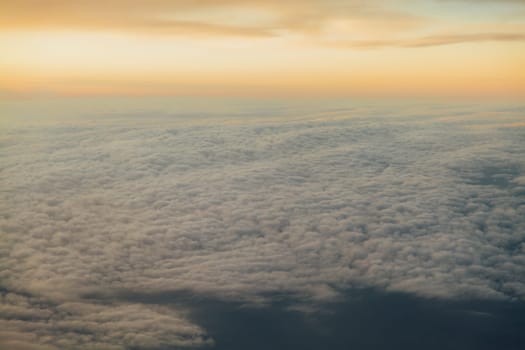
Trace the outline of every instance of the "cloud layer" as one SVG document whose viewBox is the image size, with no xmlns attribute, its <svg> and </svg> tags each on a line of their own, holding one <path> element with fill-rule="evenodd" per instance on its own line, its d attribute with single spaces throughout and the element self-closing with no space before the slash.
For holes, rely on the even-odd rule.
<svg viewBox="0 0 525 350">
<path fill-rule="evenodd" d="M 37 127 L 13 125 L 2 130 L 0 248 L 1 317 L 0 340 L 12 348 L 71 348 L 123 348 L 202 347 L 214 343 L 200 326 L 191 322 L 184 306 L 161 308 L 117 297 L 121 295 L 187 292 L 265 305 L 273 293 L 293 293 L 308 304 L 336 300 L 343 289 L 368 287 L 442 298 L 525 299 L 525 179 L 523 109 L 498 106 L 373 107 L 348 105 L 341 107 L 320 107 L 306 111 L 292 108 L 268 109 L 238 118 L 209 115 L 145 115 L 86 118 L 83 122 L 55 122 Z"/>
</svg>

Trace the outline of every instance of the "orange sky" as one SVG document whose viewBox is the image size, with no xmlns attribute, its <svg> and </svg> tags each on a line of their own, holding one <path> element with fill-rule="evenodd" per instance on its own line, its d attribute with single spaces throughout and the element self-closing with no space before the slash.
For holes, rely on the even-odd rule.
<svg viewBox="0 0 525 350">
<path fill-rule="evenodd" d="M 51 1 L 18 0 L 1 2 L 0 8 L 0 92 L 8 94 L 109 95 L 149 95 L 356 96 L 479 96 L 512 97 L 525 96 L 525 3 L 517 1 L 422 0 L 379 1 L 295 0 L 282 1 L 228 0 L 104 0 Z"/>
</svg>

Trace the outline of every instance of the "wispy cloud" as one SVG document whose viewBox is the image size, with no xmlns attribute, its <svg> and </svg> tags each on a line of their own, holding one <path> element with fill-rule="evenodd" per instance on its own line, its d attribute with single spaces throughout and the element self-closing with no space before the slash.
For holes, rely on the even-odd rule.
<svg viewBox="0 0 525 350">
<path fill-rule="evenodd" d="M 235 0 L 219 1 L 140 1 L 127 2 L 111 0 L 107 1 L 42 1 L 25 0 L 18 2 L 6 2 L 0 5 L 0 27 L 14 29 L 41 28 L 103 30 L 114 30 L 149 33 L 168 33 L 174 35 L 190 35 L 194 34 L 246 36 L 264 36 L 280 34 L 284 32 L 308 32 L 320 30 L 329 20 L 341 18 L 373 18 L 392 19 L 396 21 L 413 18 L 414 14 L 408 14 L 385 8 L 382 1 L 365 2 L 361 1 L 289 1 L 284 3 L 279 1 L 239 1 Z M 235 24 L 240 19 L 244 25 Z"/>
<path fill-rule="evenodd" d="M 435 35 L 416 38 L 405 39 L 375 40 L 354 40 L 332 43 L 331 46 L 345 48 L 371 48 L 392 47 L 411 48 L 439 46 L 465 43 L 480 42 L 496 42 L 500 41 L 507 42 L 518 42 L 525 41 L 525 34 L 519 33 L 477 33 L 475 34 L 469 34 Z"/>
<path fill-rule="evenodd" d="M 131 2 L 114 0 L 106 1 L 42 1 L 24 0 L 15 2 L 5 2 L 0 5 L 0 27 L 7 29 L 35 29 L 42 28 L 121 31 L 189 36 L 195 35 L 216 36 L 242 36 L 259 37 L 279 36 L 285 33 L 318 34 L 335 22 L 350 21 L 350 35 L 357 38 L 349 42 L 347 46 L 371 47 L 377 46 L 416 47 L 468 42 L 521 40 L 523 36 L 520 32 L 478 32 L 467 34 L 460 32 L 448 35 L 432 34 L 413 39 L 400 39 L 387 34 L 416 22 L 422 27 L 432 23 L 434 15 L 430 13 L 409 11 L 410 7 L 397 8 L 387 1 L 319 1 L 315 0 L 282 2 L 278 1 L 239 1 L 235 0 L 215 1 L 146 1 L 138 0 Z M 384 38 L 369 38 L 366 32 L 376 32 L 378 21 L 385 31 Z M 368 28 L 356 30 L 355 20 L 368 22 Z"/>
</svg>

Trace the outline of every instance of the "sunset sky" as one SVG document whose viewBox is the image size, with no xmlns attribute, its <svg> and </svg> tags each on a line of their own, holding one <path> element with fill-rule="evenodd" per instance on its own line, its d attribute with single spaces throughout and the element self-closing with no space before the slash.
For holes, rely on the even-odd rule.
<svg viewBox="0 0 525 350">
<path fill-rule="evenodd" d="M 229 0 L 103 0 L 54 1 L 21 0 L 0 2 L 0 94 L 5 95 L 152 95 L 197 96 L 414 96 L 519 97 L 525 95 L 525 1 L 411 0 L 388 1 L 382 0 L 289 0 L 285 1 Z"/>
<path fill-rule="evenodd" d="M 525 0 L 0 0 L 0 349 L 19 350 L 394 350 L 525 350 L 525 77 Z"/>
</svg>

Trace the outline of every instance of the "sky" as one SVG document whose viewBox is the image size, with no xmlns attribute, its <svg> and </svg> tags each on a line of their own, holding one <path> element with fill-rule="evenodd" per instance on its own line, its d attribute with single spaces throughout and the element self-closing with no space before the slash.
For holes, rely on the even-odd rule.
<svg viewBox="0 0 525 350">
<path fill-rule="evenodd" d="M 517 0 L 406 0 L 392 1 L 330 0 L 252 1 L 226 0 L 214 1 L 164 0 L 100 1 L 21 0 L 0 2 L 0 91 L 3 96 L 94 96 L 116 95 L 133 96 L 155 95 L 180 96 L 259 96 L 420 97 L 474 97 L 519 98 L 525 95 L 525 2 Z"/>
<path fill-rule="evenodd" d="M 517 0 L 200 0 L 0 0 L 0 350 L 235 350 L 402 349 L 525 350 L 525 94 L 525 1 Z"/>
</svg>

